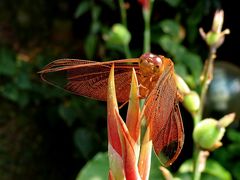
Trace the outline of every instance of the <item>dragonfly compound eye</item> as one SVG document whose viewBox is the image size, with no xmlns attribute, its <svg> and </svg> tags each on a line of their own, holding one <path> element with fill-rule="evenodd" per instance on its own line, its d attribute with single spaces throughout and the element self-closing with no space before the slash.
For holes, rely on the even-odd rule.
<svg viewBox="0 0 240 180">
<path fill-rule="evenodd" d="M 155 56 L 151 58 L 152 63 L 156 66 L 155 67 L 159 68 L 160 66 L 161 68 L 162 63 L 162 59 L 158 56 L 155 55 Z"/>
<path fill-rule="evenodd" d="M 151 53 L 144 53 L 140 58 L 141 63 L 142 61 L 146 61 L 152 64 L 157 67 L 160 67 L 162 65 L 162 61 L 161 57 Z"/>
</svg>

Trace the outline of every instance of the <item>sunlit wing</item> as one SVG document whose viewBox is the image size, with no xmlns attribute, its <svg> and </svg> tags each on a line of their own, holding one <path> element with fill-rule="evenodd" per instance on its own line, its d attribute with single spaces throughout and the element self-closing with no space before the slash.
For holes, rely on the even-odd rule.
<svg viewBox="0 0 240 180">
<path fill-rule="evenodd" d="M 119 102 L 124 102 L 128 101 L 130 88 L 132 69 L 134 67 L 138 74 L 139 68 L 138 64 L 139 58 L 134 59 L 127 59 L 119 60 L 104 62 L 99 62 L 83 60 L 73 59 L 62 59 L 54 61 L 43 68 L 43 70 L 39 72 L 43 80 L 55 86 L 65 89 L 65 90 L 78 95 L 83 96 L 89 97 L 94 99 L 106 101 L 107 95 L 107 91 L 108 79 L 111 66 L 114 62 L 115 68 L 115 74 L 116 90 L 117 98 Z"/>
<path fill-rule="evenodd" d="M 177 95 L 177 90 L 176 83 L 174 77 L 174 71 L 170 68 L 174 67 L 168 67 L 163 73 L 157 83 L 155 88 L 152 91 L 146 100 L 144 114 L 146 118 L 148 125 L 150 125 L 151 132 L 151 136 L 153 144 L 154 150 L 162 164 L 168 166 L 172 164 L 176 159 L 180 153 L 183 145 L 184 139 L 184 133 L 181 116 L 179 109 Z"/>
</svg>

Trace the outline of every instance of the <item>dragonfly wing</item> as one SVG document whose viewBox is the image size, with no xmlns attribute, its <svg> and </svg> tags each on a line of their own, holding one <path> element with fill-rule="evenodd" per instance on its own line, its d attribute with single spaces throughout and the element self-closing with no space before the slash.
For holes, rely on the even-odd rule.
<svg viewBox="0 0 240 180">
<path fill-rule="evenodd" d="M 151 131 L 151 136 L 153 144 L 154 150 L 162 164 L 168 166 L 172 164 L 176 159 L 180 153 L 183 145 L 184 139 L 184 133 L 181 116 L 179 109 L 177 95 L 177 89 L 174 77 L 174 72 L 169 69 L 162 74 L 155 87 L 149 95 L 147 99 L 146 99 L 144 112 L 147 122 L 150 127 Z"/>
<path fill-rule="evenodd" d="M 89 97 L 94 99 L 106 101 L 107 97 L 107 92 L 108 78 L 111 66 L 114 62 L 115 66 L 115 77 L 116 89 L 117 97 L 119 102 L 125 102 L 128 100 L 129 96 L 131 77 L 131 73 L 133 66 L 137 71 L 138 65 L 137 66 L 138 59 L 131 59 L 134 64 L 127 64 L 128 60 L 119 60 L 107 62 L 99 62 L 82 60 L 70 59 L 58 60 L 53 62 L 48 65 L 40 72 L 42 79 L 55 86 L 65 89 L 65 90 L 78 95 L 83 96 Z"/>
<path fill-rule="evenodd" d="M 168 166 L 172 164 L 177 158 L 180 153 L 183 146 L 184 138 L 184 130 L 183 128 L 181 116 L 178 104 L 176 103 L 174 107 L 171 112 L 167 122 L 161 130 L 157 132 L 153 140 L 154 149 L 161 162 L 166 166 Z"/>
</svg>

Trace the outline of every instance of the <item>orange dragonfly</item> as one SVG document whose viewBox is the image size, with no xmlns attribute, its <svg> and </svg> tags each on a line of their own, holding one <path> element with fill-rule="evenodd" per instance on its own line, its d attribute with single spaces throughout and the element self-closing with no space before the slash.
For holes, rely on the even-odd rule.
<svg viewBox="0 0 240 180">
<path fill-rule="evenodd" d="M 139 84 L 139 92 L 140 98 L 145 98 L 144 111 L 144 115 L 151 130 L 151 137 L 154 149 L 160 160 L 165 166 L 169 166 L 176 160 L 182 149 L 184 140 L 184 132 L 180 110 L 178 105 L 181 100 L 177 89 L 174 70 L 174 64 L 170 59 L 160 55 L 155 55 L 151 53 L 145 53 L 139 58 L 116 60 L 105 62 L 99 62 L 75 59 L 62 59 L 56 60 L 47 65 L 39 72 L 43 80 L 55 86 L 57 86 L 77 95 L 84 96 L 95 99 L 106 101 L 107 99 L 107 89 L 109 73 L 112 65 L 114 62 L 115 70 L 115 79 L 116 93 L 118 102 L 127 102 L 129 97 L 130 87 L 131 82 L 132 68 L 135 68 Z"/>
</svg>

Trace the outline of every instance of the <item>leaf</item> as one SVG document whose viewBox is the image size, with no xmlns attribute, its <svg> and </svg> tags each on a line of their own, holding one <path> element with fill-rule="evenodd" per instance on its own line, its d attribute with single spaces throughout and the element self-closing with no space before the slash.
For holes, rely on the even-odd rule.
<svg viewBox="0 0 240 180">
<path fill-rule="evenodd" d="M 159 38 L 158 38 L 157 42 L 164 50 L 165 51 L 175 57 L 183 56 L 184 53 L 186 53 L 186 48 L 179 44 L 179 43 L 172 40 L 171 36 L 167 35 L 164 35 Z M 178 60 L 176 59 L 178 58 L 174 59 L 174 60 Z"/>
<path fill-rule="evenodd" d="M 10 50 L 3 48 L 1 48 L 0 51 L 0 74 L 9 76 L 13 76 L 16 72 L 16 65 L 15 63 L 16 59 L 14 55 Z"/>
<path fill-rule="evenodd" d="M 23 73 L 19 73 L 14 80 L 15 80 L 15 82 L 19 88 L 24 90 L 31 89 L 31 83 L 29 79 L 29 77 L 30 75 Z"/>
<path fill-rule="evenodd" d="M 211 159 L 208 159 L 206 164 L 206 168 L 205 168 L 204 172 L 218 178 L 222 180 L 231 180 L 232 178 L 231 179 L 231 174 L 223 167 L 216 161 Z"/>
<path fill-rule="evenodd" d="M 190 52 L 185 52 L 187 53 L 184 53 L 182 57 L 180 57 L 182 62 L 188 67 L 196 82 L 198 80 L 201 74 L 202 68 L 202 64 L 200 56 L 199 56 L 195 54 Z"/>
<path fill-rule="evenodd" d="M 230 140 L 237 143 L 240 143 L 240 132 L 237 131 L 233 129 L 229 129 L 227 132 L 227 136 L 229 139 Z"/>
<path fill-rule="evenodd" d="M 108 173 L 109 169 L 108 160 L 108 154 L 106 153 L 99 153 L 95 155 L 93 159 L 88 162 L 81 170 L 77 176 L 76 180 L 104 180 L 108 179 Z"/>
<path fill-rule="evenodd" d="M 96 138 L 95 138 L 93 133 L 86 129 L 82 128 L 79 128 L 75 131 L 74 136 L 74 143 L 85 159 L 88 159 L 93 151 L 95 146 L 96 146 Z"/>
<path fill-rule="evenodd" d="M 96 49 L 97 41 L 97 35 L 93 34 L 89 34 L 86 39 L 85 41 L 85 45 L 84 50 L 85 48 L 86 55 L 88 59 L 93 59 Z"/>
<path fill-rule="evenodd" d="M 18 103 L 21 108 L 22 108 L 26 107 L 30 100 L 30 96 L 29 96 L 28 92 L 24 91 L 20 91 L 19 94 L 17 103 Z"/>
<path fill-rule="evenodd" d="M 181 63 L 176 63 L 174 66 L 176 73 L 182 77 L 183 79 L 187 78 L 187 74 L 188 75 L 186 66 Z"/>
<path fill-rule="evenodd" d="M 75 18 L 79 18 L 81 16 L 89 10 L 91 6 L 91 1 L 84 1 L 80 3 L 79 3 L 74 15 Z"/>
<path fill-rule="evenodd" d="M 210 179 L 227 180 L 231 180 L 231 174 L 223 167 L 216 161 L 211 159 L 208 159 L 206 163 L 206 166 L 203 172 L 202 176 L 206 177 L 202 179 Z M 185 175 L 193 172 L 193 162 L 191 158 L 190 160 L 186 160 L 180 167 L 178 172 L 178 177 L 182 177 L 185 176 Z"/>
<path fill-rule="evenodd" d="M 113 0 L 102 0 L 103 3 L 107 5 L 110 9 L 114 10 L 116 7 L 116 2 L 115 4 Z"/>
<path fill-rule="evenodd" d="M 58 109 L 58 111 L 60 115 L 64 120 L 67 124 L 69 126 L 71 126 L 77 117 L 77 115 L 74 108 L 70 105 L 72 104 L 66 103 L 68 104 L 61 104 Z"/>
<path fill-rule="evenodd" d="M 234 179 L 239 179 L 240 175 L 240 170 L 239 172 L 240 166 L 240 162 L 236 162 L 234 165 L 233 167 L 232 165 L 232 170 L 233 176 L 236 178 Z"/>
<path fill-rule="evenodd" d="M 2 96 L 12 101 L 18 102 L 17 101 L 19 96 L 19 92 L 18 89 L 16 89 L 14 84 L 10 83 L 9 83 L 4 86 L 0 86 L 0 92 Z"/>
<path fill-rule="evenodd" d="M 159 168 L 161 165 L 159 160 L 153 151 L 152 151 L 151 166 L 150 174 L 149 179 L 152 180 L 152 179 L 155 180 L 163 180 L 164 178 Z"/>
<path fill-rule="evenodd" d="M 163 32 L 166 34 L 170 35 L 174 38 L 178 38 L 179 33 L 180 29 L 180 25 L 175 21 L 173 20 L 168 19 L 164 20 L 160 22 L 160 26 Z"/>
<path fill-rule="evenodd" d="M 181 0 L 165 0 L 165 2 L 167 2 L 170 6 L 175 7 L 176 7 L 180 4 Z"/>
</svg>

